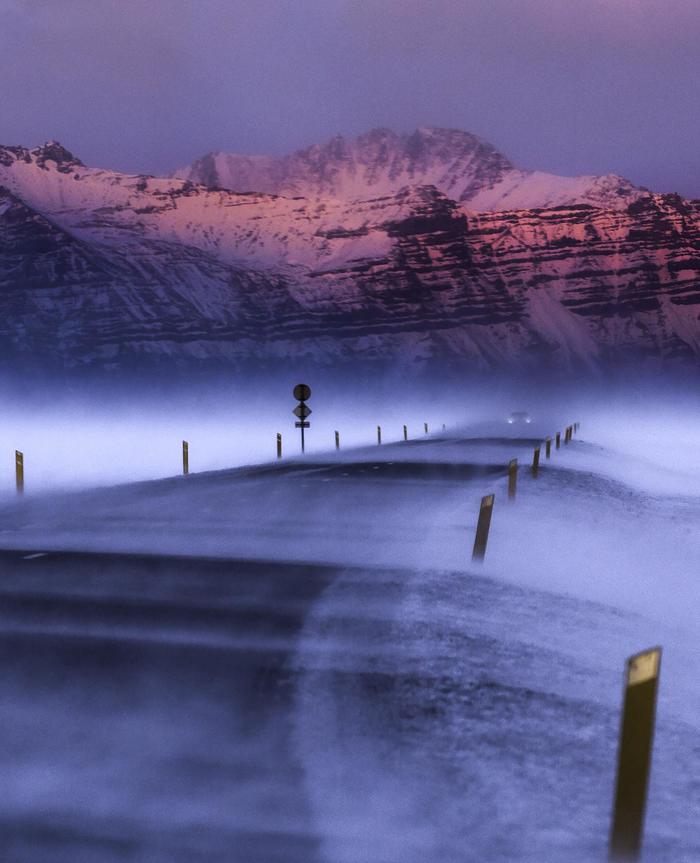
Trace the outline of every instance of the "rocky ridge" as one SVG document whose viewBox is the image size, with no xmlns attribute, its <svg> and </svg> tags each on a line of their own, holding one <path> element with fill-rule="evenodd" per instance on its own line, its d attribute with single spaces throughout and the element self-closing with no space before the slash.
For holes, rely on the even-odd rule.
<svg viewBox="0 0 700 863">
<path fill-rule="evenodd" d="M 265 363 L 304 358 L 322 366 L 356 362 L 437 364 L 471 368 L 518 365 L 598 368 L 623 359 L 697 364 L 700 346 L 700 204 L 671 195 L 632 194 L 625 206 L 596 206 L 579 202 L 556 206 L 478 212 L 433 184 L 409 184 L 391 192 L 360 198 L 315 194 L 305 198 L 262 191 L 242 193 L 198 185 L 188 179 L 133 176 L 88 167 L 53 141 L 38 149 L 0 147 L 0 247 L 1 357 L 6 363 L 29 357 L 70 366 L 124 366 L 146 362 L 186 364 L 194 362 Z M 484 172 L 510 171 L 496 155 L 486 153 Z"/>
</svg>

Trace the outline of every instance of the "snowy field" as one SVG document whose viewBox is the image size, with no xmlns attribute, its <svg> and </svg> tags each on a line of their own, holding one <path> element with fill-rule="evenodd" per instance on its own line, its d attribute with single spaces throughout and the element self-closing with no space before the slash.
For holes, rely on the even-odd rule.
<svg viewBox="0 0 700 863">
<path fill-rule="evenodd" d="M 625 659 L 655 643 L 664 646 L 644 860 L 671 863 L 700 862 L 700 586 L 700 432 L 691 412 L 665 413 L 663 423 L 646 410 L 594 411 L 581 403 L 573 414 L 535 412 L 532 425 L 510 428 L 503 414 L 456 427 L 459 416 L 433 405 L 425 418 L 407 410 L 356 412 L 339 454 L 330 449 L 335 422 L 324 420 L 307 456 L 265 461 L 274 450 L 275 415 L 231 457 L 212 418 L 209 460 L 193 457 L 192 470 L 256 461 L 254 465 L 88 489 L 115 478 L 144 479 L 179 471 L 179 442 L 166 418 L 143 434 L 137 421 L 126 424 L 154 457 L 87 471 L 73 479 L 52 463 L 40 431 L 35 430 L 35 465 L 46 464 L 38 484 L 17 501 L 7 480 L 0 515 L 2 698 L 0 705 L 0 850 L 6 863 L 199 863 L 366 863 L 598 861 L 606 860 Z M 536 481 L 527 471 L 536 443 L 577 419 L 583 424 L 576 439 L 544 460 Z M 496 500 L 486 561 L 479 566 L 470 560 L 479 499 L 492 491 Z M 506 501 L 506 465 L 515 456 L 522 462 L 516 502 Z M 406 420 L 413 440 L 375 446 L 374 424 L 383 422 L 386 440 L 398 440 Z M 84 469 L 95 453 L 94 426 L 86 436 Z M 422 434 L 424 418 L 436 433 Z"/>
</svg>

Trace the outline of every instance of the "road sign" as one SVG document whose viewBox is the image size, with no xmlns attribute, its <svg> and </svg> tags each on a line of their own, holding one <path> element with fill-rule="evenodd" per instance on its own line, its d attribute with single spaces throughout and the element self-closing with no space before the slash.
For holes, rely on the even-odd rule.
<svg viewBox="0 0 700 863">
<path fill-rule="evenodd" d="M 312 410 L 304 403 L 311 396 L 311 390 L 309 386 L 305 384 L 299 384 L 294 387 L 293 392 L 294 397 L 300 402 L 293 410 L 293 414 L 300 420 L 295 423 L 295 427 L 301 429 L 301 450 L 303 454 L 305 450 L 304 430 L 310 427 L 310 423 L 306 421 Z"/>
<path fill-rule="evenodd" d="M 300 419 L 304 420 L 313 412 L 305 403 L 301 403 L 293 409 L 293 413 Z"/>
</svg>

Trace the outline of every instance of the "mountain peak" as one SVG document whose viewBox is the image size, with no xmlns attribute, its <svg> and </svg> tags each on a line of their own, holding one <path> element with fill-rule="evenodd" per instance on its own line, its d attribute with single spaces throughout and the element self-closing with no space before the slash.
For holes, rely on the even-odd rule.
<svg viewBox="0 0 700 863">
<path fill-rule="evenodd" d="M 49 140 L 42 145 L 31 150 L 30 153 L 38 164 L 42 165 L 48 161 L 54 161 L 57 165 L 68 166 L 84 166 L 82 162 L 60 143 L 54 140 Z"/>
<path fill-rule="evenodd" d="M 520 170 L 487 141 L 465 130 L 420 125 L 413 132 L 401 133 L 385 127 L 374 128 L 352 139 L 340 135 L 285 156 L 245 156 L 220 152 L 211 154 L 176 172 L 174 176 L 202 185 L 240 192 L 253 191 L 290 197 L 331 198 L 345 201 L 362 200 L 396 194 L 406 186 L 433 186 L 446 196 L 468 208 L 479 211 L 526 209 L 581 204 L 621 210 L 646 192 L 623 178 L 609 176 L 562 177 L 542 172 Z"/>
<path fill-rule="evenodd" d="M 49 140 L 42 145 L 31 149 L 20 146 L 0 145 L 0 165 L 8 167 L 14 162 L 34 163 L 42 168 L 47 169 L 47 162 L 53 162 L 59 171 L 66 172 L 76 167 L 85 167 L 83 163 L 61 144 L 54 140 Z"/>
</svg>

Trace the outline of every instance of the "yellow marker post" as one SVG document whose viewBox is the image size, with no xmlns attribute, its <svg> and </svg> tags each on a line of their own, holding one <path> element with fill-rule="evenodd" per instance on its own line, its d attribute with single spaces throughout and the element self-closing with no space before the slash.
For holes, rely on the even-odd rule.
<svg viewBox="0 0 700 863">
<path fill-rule="evenodd" d="M 508 499 L 513 501 L 516 497 L 517 480 L 518 468 L 518 463 L 517 459 L 514 459 L 509 462 L 508 475 Z"/>
<path fill-rule="evenodd" d="M 18 494 L 24 494 L 24 456 L 22 452 L 16 450 L 15 453 L 16 481 L 16 490 Z"/>
<path fill-rule="evenodd" d="M 381 426 L 377 424 L 377 445 L 381 445 L 382 441 L 382 437 Z"/>
<path fill-rule="evenodd" d="M 279 433 L 277 433 L 276 438 L 277 458 L 280 459 L 282 458 L 282 435 Z"/>
<path fill-rule="evenodd" d="M 551 456 L 551 442 L 552 442 L 550 437 L 547 437 L 545 443 L 545 451 L 546 457 L 548 460 Z"/>
<path fill-rule="evenodd" d="M 481 501 L 480 509 L 475 538 L 472 556 L 472 561 L 483 561 L 487 546 L 495 495 L 491 494 L 483 497 Z"/>
<path fill-rule="evenodd" d="M 337 451 L 340 447 L 340 439 L 339 432 L 335 430 L 335 447 Z"/>
<path fill-rule="evenodd" d="M 644 815 L 651 762 L 658 683 L 662 648 L 656 647 L 630 657 L 627 662 L 624 703 L 618 757 L 618 769 L 613 817 L 608 858 L 612 861 L 636 861 L 640 856 L 643 833 Z"/>
<path fill-rule="evenodd" d="M 540 446 L 534 449 L 533 457 L 532 470 L 532 474 L 534 478 L 538 477 L 539 470 L 540 454 Z"/>
<path fill-rule="evenodd" d="M 189 446 L 187 441 L 183 440 L 182 443 L 182 453 L 183 471 L 183 475 L 189 475 Z"/>
<path fill-rule="evenodd" d="M 407 441 L 408 439 L 407 425 L 403 425 L 403 431 L 404 441 Z"/>
</svg>

